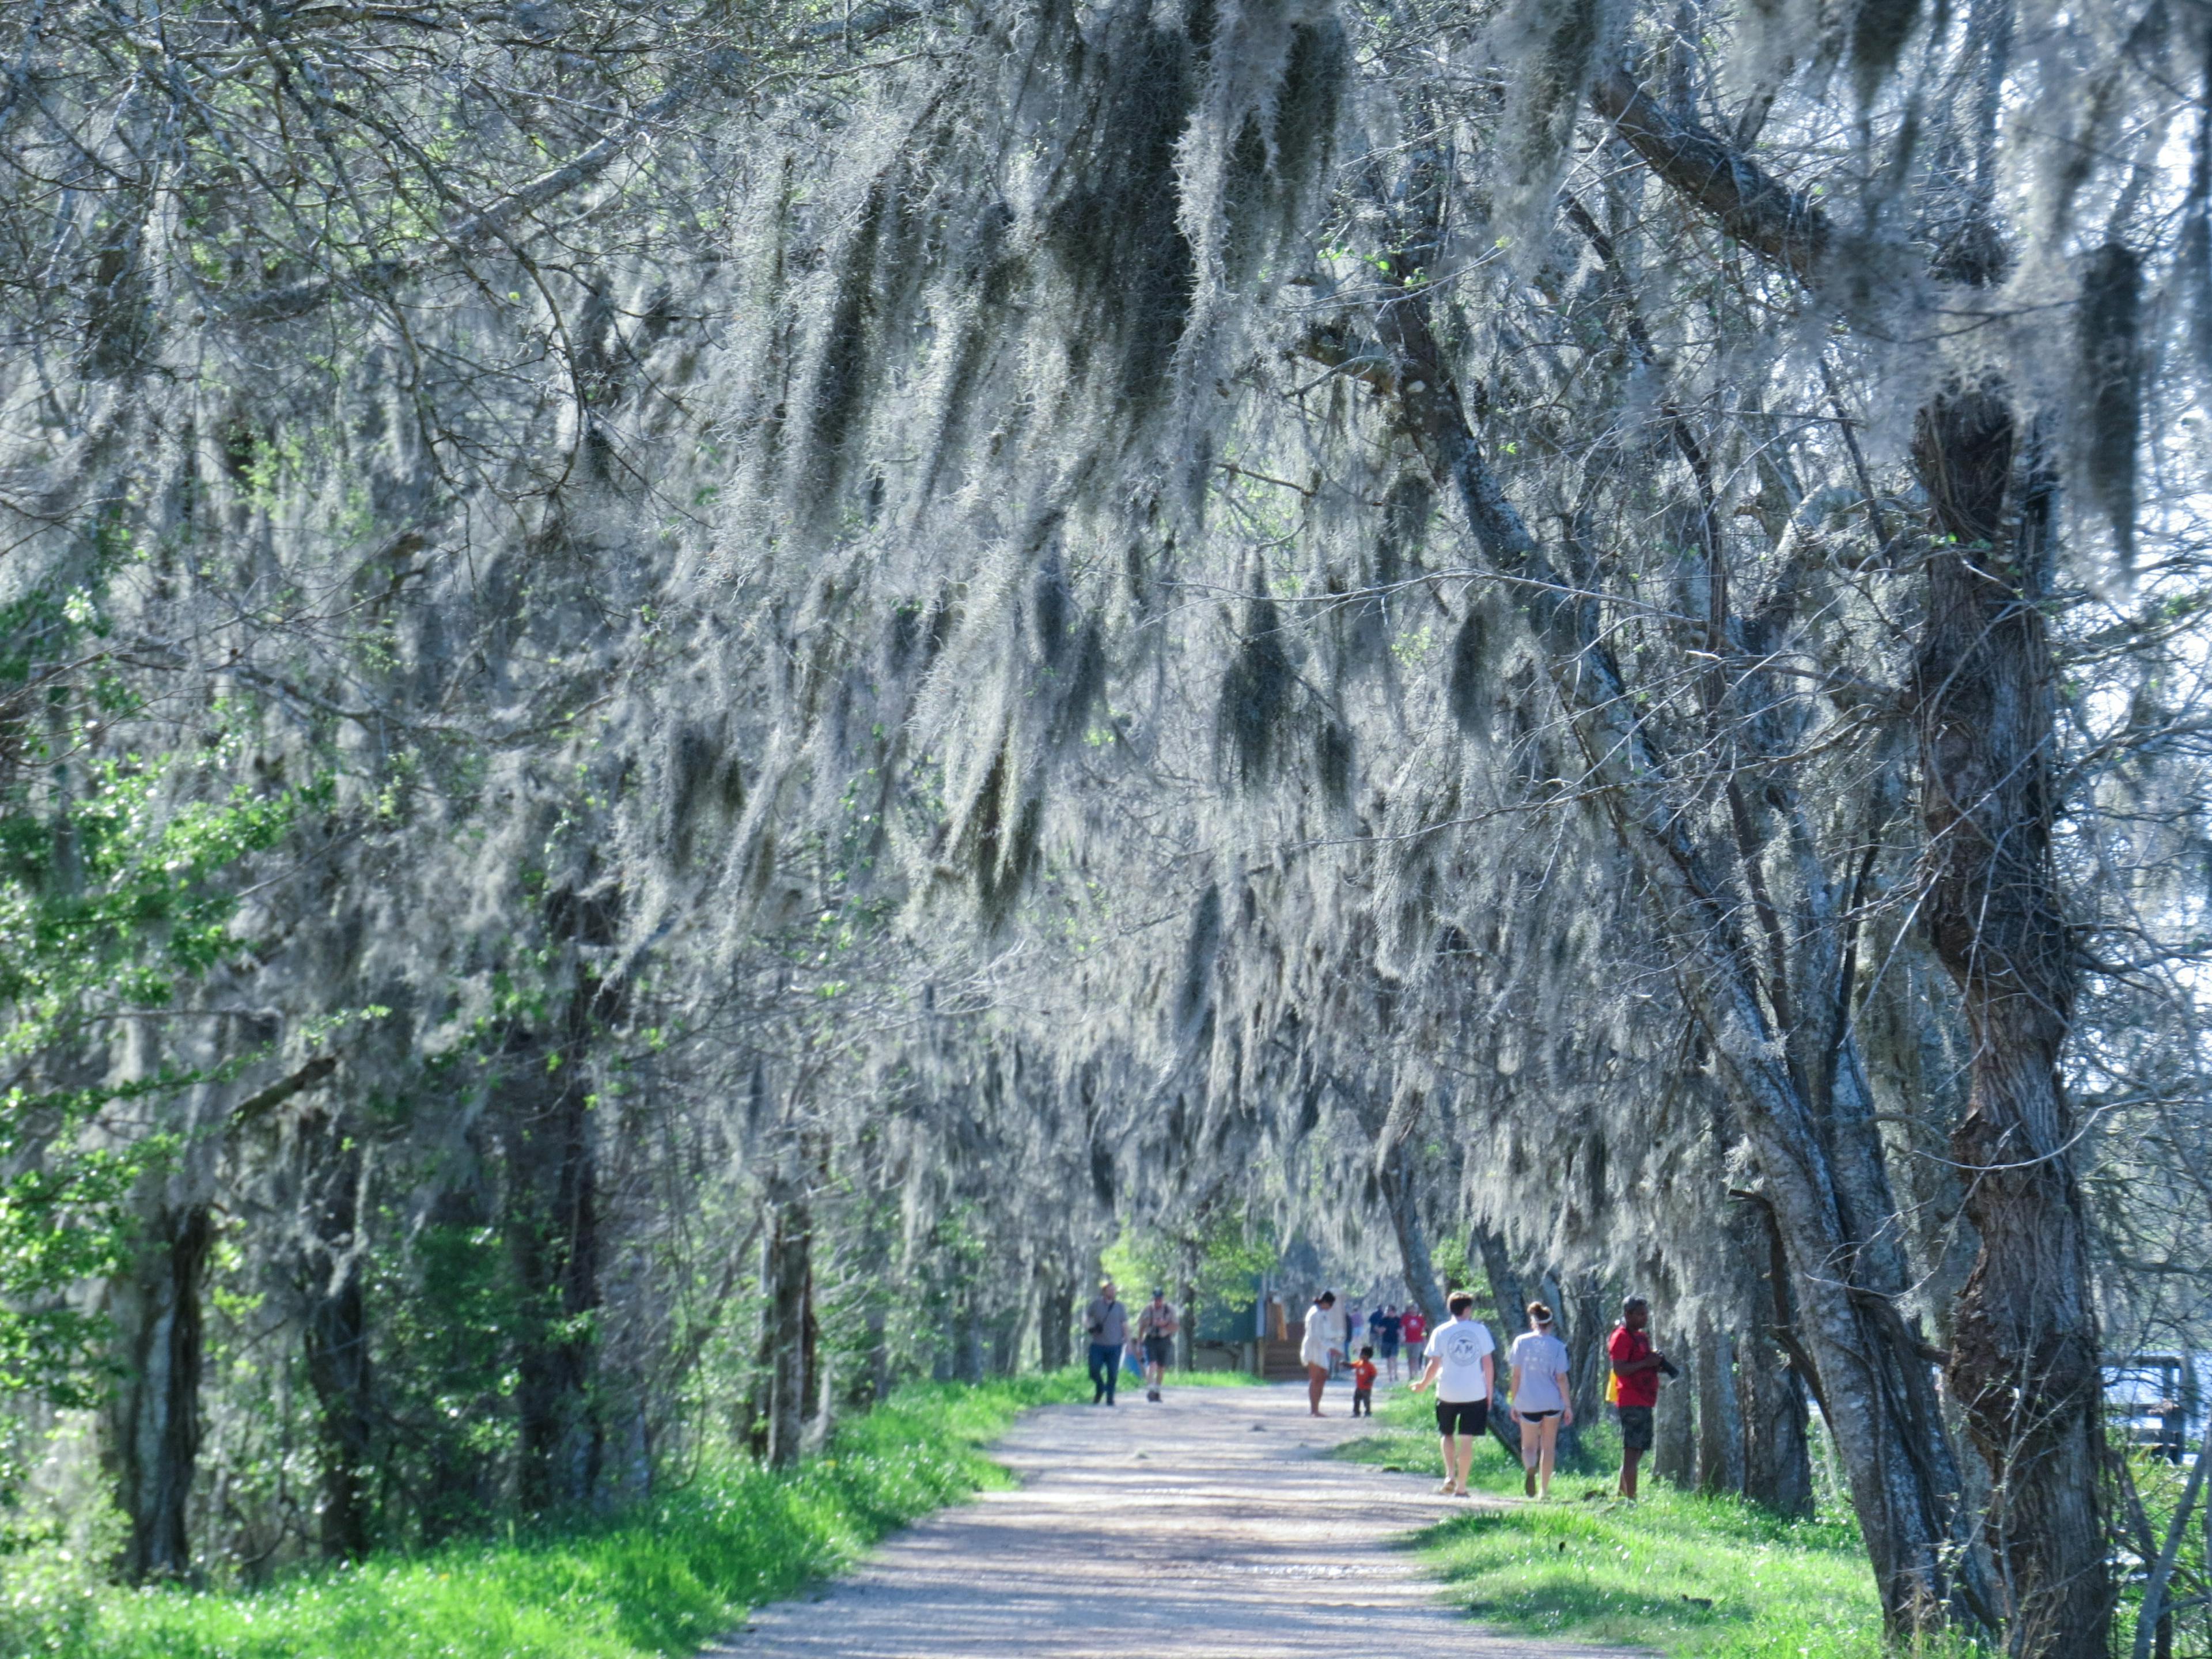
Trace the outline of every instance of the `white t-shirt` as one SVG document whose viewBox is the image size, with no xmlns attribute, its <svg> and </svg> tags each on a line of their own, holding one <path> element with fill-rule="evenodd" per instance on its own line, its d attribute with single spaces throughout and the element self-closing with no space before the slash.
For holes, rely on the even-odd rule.
<svg viewBox="0 0 2212 1659">
<path fill-rule="evenodd" d="M 1530 1331 L 1516 1337 L 1509 1360 L 1516 1377 L 1513 1406 L 1522 1412 L 1559 1412 L 1565 1407 L 1559 1380 L 1569 1371 L 1570 1359 L 1565 1344 L 1553 1334 Z"/>
<path fill-rule="evenodd" d="M 1309 1309 L 1301 1344 L 1301 1363 L 1310 1365 L 1328 1364 L 1330 1349 L 1342 1350 L 1344 1344 L 1344 1316 L 1334 1307 L 1326 1309 L 1316 1304 Z"/>
<path fill-rule="evenodd" d="M 1484 1357 L 1495 1352 L 1494 1340 L 1486 1324 L 1478 1320 L 1455 1317 L 1436 1329 L 1428 1339 L 1425 1358 L 1442 1361 L 1436 1382 L 1436 1398 L 1447 1403 L 1468 1403 L 1486 1400 L 1490 1392 L 1480 1364 Z"/>
</svg>

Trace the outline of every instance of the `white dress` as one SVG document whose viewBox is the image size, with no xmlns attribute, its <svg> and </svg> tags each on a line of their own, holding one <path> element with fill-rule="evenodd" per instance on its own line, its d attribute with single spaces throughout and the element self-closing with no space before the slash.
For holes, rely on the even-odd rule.
<svg viewBox="0 0 2212 1659">
<path fill-rule="evenodd" d="M 1343 1345 L 1343 1316 L 1334 1309 L 1322 1309 L 1316 1305 L 1309 1309 L 1300 1352 L 1301 1363 L 1310 1365 L 1327 1365 L 1329 1362 L 1329 1352 L 1333 1348 L 1341 1351 Z"/>
</svg>

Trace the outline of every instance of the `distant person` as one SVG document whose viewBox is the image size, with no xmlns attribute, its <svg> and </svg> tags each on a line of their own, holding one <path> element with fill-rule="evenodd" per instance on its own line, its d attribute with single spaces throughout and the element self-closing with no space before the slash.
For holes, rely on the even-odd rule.
<svg viewBox="0 0 2212 1659">
<path fill-rule="evenodd" d="M 1418 1306 L 1408 1304 L 1401 1314 L 1401 1342 L 1406 1357 L 1407 1374 L 1409 1379 L 1414 1375 L 1425 1355 L 1427 1331 L 1425 1316 Z"/>
<path fill-rule="evenodd" d="M 1156 1286 L 1150 1303 L 1139 1313 L 1138 1334 L 1143 1346 L 1147 1401 L 1159 1402 L 1164 1371 L 1170 1361 L 1173 1340 L 1179 1328 L 1175 1309 L 1165 1300 L 1164 1289 Z"/>
<path fill-rule="evenodd" d="M 1623 1447 L 1623 1462 L 1618 1486 L 1619 1496 L 1633 1501 L 1638 1496 L 1638 1468 L 1642 1456 L 1652 1448 L 1654 1414 L 1662 1373 L 1672 1374 L 1673 1368 L 1664 1355 L 1654 1349 L 1646 1333 L 1650 1322 L 1649 1303 L 1640 1296 L 1625 1299 L 1620 1323 L 1612 1332 L 1607 1343 L 1608 1358 L 1615 1382 Z"/>
<path fill-rule="evenodd" d="M 1088 1369 L 1094 1388 L 1093 1405 L 1114 1406 L 1122 1352 L 1127 1335 L 1127 1316 L 1111 1279 L 1101 1282 L 1099 1295 L 1085 1309 L 1085 1323 L 1089 1340 Z"/>
<path fill-rule="evenodd" d="M 1411 1386 L 1416 1394 L 1434 1382 L 1437 1389 L 1436 1417 L 1445 1468 L 1445 1479 L 1439 1492 L 1458 1497 L 1468 1497 L 1468 1484 L 1476 1442 L 1486 1431 L 1488 1407 L 1494 1388 L 1495 1341 L 1486 1326 L 1471 1316 L 1474 1298 L 1465 1291 L 1455 1291 L 1447 1299 L 1450 1318 L 1427 1338 L 1425 1370 Z"/>
<path fill-rule="evenodd" d="M 1321 1406 L 1324 1388 L 1343 1346 L 1342 1321 L 1333 1291 L 1325 1290 L 1317 1296 L 1307 1313 L 1299 1356 L 1308 1372 L 1310 1415 L 1322 1416 Z"/>
<path fill-rule="evenodd" d="M 1377 1346 L 1385 1376 L 1394 1381 L 1397 1378 L 1397 1357 L 1402 1337 L 1403 1322 L 1394 1304 L 1379 1311 L 1375 1322 Z"/>
<path fill-rule="evenodd" d="M 1372 1392 L 1378 1369 L 1374 1362 L 1375 1350 L 1370 1344 L 1360 1347 L 1358 1361 L 1351 1368 L 1353 1382 L 1352 1415 L 1372 1418 Z"/>
<path fill-rule="evenodd" d="M 1528 1329 L 1515 1339 L 1510 1354 L 1512 1419 L 1519 1428 L 1524 1469 L 1524 1493 L 1530 1498 L 1547 1498 L 1554 1465 L 1558 1434 L 1562 1426 L 1572 1425 L 1569 1355 L 1565 1345 L 1553 1332 L 1553 1312 L 1540 1300 L 1528 1304 Z"/>
<path fill-rule="evenodd" d="M 1352 1344 L 1364 1335 L 1364 1328 L 1357 1302 L 1346 1303 L 1343 1311 L 1343 1340 L 1338 1357 L 1339 1363 L 1348 1364 L 1351 1358 Z"/>
</svg>

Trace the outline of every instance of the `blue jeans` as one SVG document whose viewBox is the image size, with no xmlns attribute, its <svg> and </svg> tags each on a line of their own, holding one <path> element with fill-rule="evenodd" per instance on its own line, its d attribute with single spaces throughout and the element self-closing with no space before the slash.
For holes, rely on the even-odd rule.
<svg viewBox="0 0 2212 1659">
<path fill-rule="evenodd" d="M 1091 1342 L 1088 1351 L 1088 1371 L 1094 1388 L 1094 1406 L 1102 1399 L 1109 1404 L 1113 1404 L 1120 1366 L 1121 1345 Z"/>
</svg>

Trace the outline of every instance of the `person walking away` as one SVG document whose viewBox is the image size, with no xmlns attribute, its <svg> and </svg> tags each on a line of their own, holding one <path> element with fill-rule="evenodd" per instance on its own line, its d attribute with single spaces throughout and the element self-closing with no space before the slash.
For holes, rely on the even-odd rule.
<svg viewBox="0 0 2212 1659">
<path fill-rule="evenodd" d="M 1159 1402 L 1164 1376 L 1171 1357 L 1173 1338 L 1179 1328 L 1175 1309 L 1165 1300 L 1164 1289 L 1156 1286 L 1150 1303 L 1139 1313 L 1137 1330 L 1144 1352 L 1144 1374 L 1149 1401 Z"/>
<path fill-rule="evenodd" d="M 1528 1329 L 1515 1339 L 1510 1353 L 1512 1418 L 1517 1426 L 1524 1467 L 1524 1493 L 1530 1498 L 1548 1498 L 1559 1429 L 1573 1423 L 1570 1377 L 1570 1358 L 1565 1346 L 1553 1332 L 1553 1313 L 1540 1300 L 1528 1304 Z"/>
<path fill-rule="evenodd" d="M 1425 1355 L 1427 1333 L 1425 1316 L 1417 1305 L 1409 1304 L 1401 1315 L 1401 1343 L 1405 1354 L 1407 1376 L 1409 1380 L 1415 1375 Z"/>
<path fill-rule="evenodd" d="M 1127 1334 L 1127 1311 L 1119 1302 L 1116 1289 L 1111 1279 L 1101 1282 L 1099 1295 L 1085 1309 L 1085 1323 L 1089 1340 L 1089 1375 L 1094 1387 L 1093 1405 L 1114 1406 L 1121 1354 Z"/>
<path fill-rule="evenodd" d="M 1375 1350 L 1371 1344 L 1360 1347 L 1358 1361 L 1351 1368 L 1354 1388 L 1352 1413 L 1354 1417 L 1372 1417 L 1372 1391 L 1377 1371 L 1374 1360 Z"/>
<path fill-rule="evenodd" d="M 1376 1321 L 1377 1342 L 1384 1375 L 1389 1380 L 1395 1381 L 1397 1377 L 1397 1357 L 1402 1334 L 1402 1322 L 1394 1304 L 1382 1310 Z"/>
<path fill-rule="evenodd" d="M 1495 1344 L 1487 1327 L 1470 1316 L 1475 1298 L 1465 1291 L 1454 1291 L 1447 1300 L 1450 1318 L 1427 1338 L 1425 1370 L 1411 1389 L 1417 1393 L 1434 1383 L 1437 1390 L 1436 1417 L 1445 1466 L 1445 1480 L 1439 1492 L 1465 1498 L 1475 1444 L 1486 1430 L 1488 1407 L 1494 1389 Z"/>
<path fill-rule="evenodd" d="M 1346 1304 L 1342 1315 L 1342 1338 L 1337 1358 L 1340 1364 L 1349 1366 L 1352 1345 L 1363 1335 L 1364 1328 L 1358 1304 L 1351 1301 Z"/>
<path fill-rule="evenodd" d="M 1672 1370 L 1665 1356 L 1654 1349 L 1647 1334 L 1650 1319 L 1649 1302 L 1642 1297 L 1631 1297 L 1624 1301 L 1620 1322 L 1608 1336 L 1607 1352 L 1615 1386 L 1623 1444 L 1623 1462 L 1618 1486 L 1619 1495 L 1632 1501 L 1638 1498 L 1638 1465 L 1653 1443 L 1653 1420 L 1662 1372 Z"/>
<path fill-rule="evenodd" d="M 1322 1416 L 1321 1406 L 1324 1388 L 1341 1349 L 1340 1319 L 1335 1310 L 1336 1298 L 1332 1290 L 1323 1290 L 1308 1310 L 1299 1356 L 1308 1372 L 1310 1415 Z"/>
</svg>

